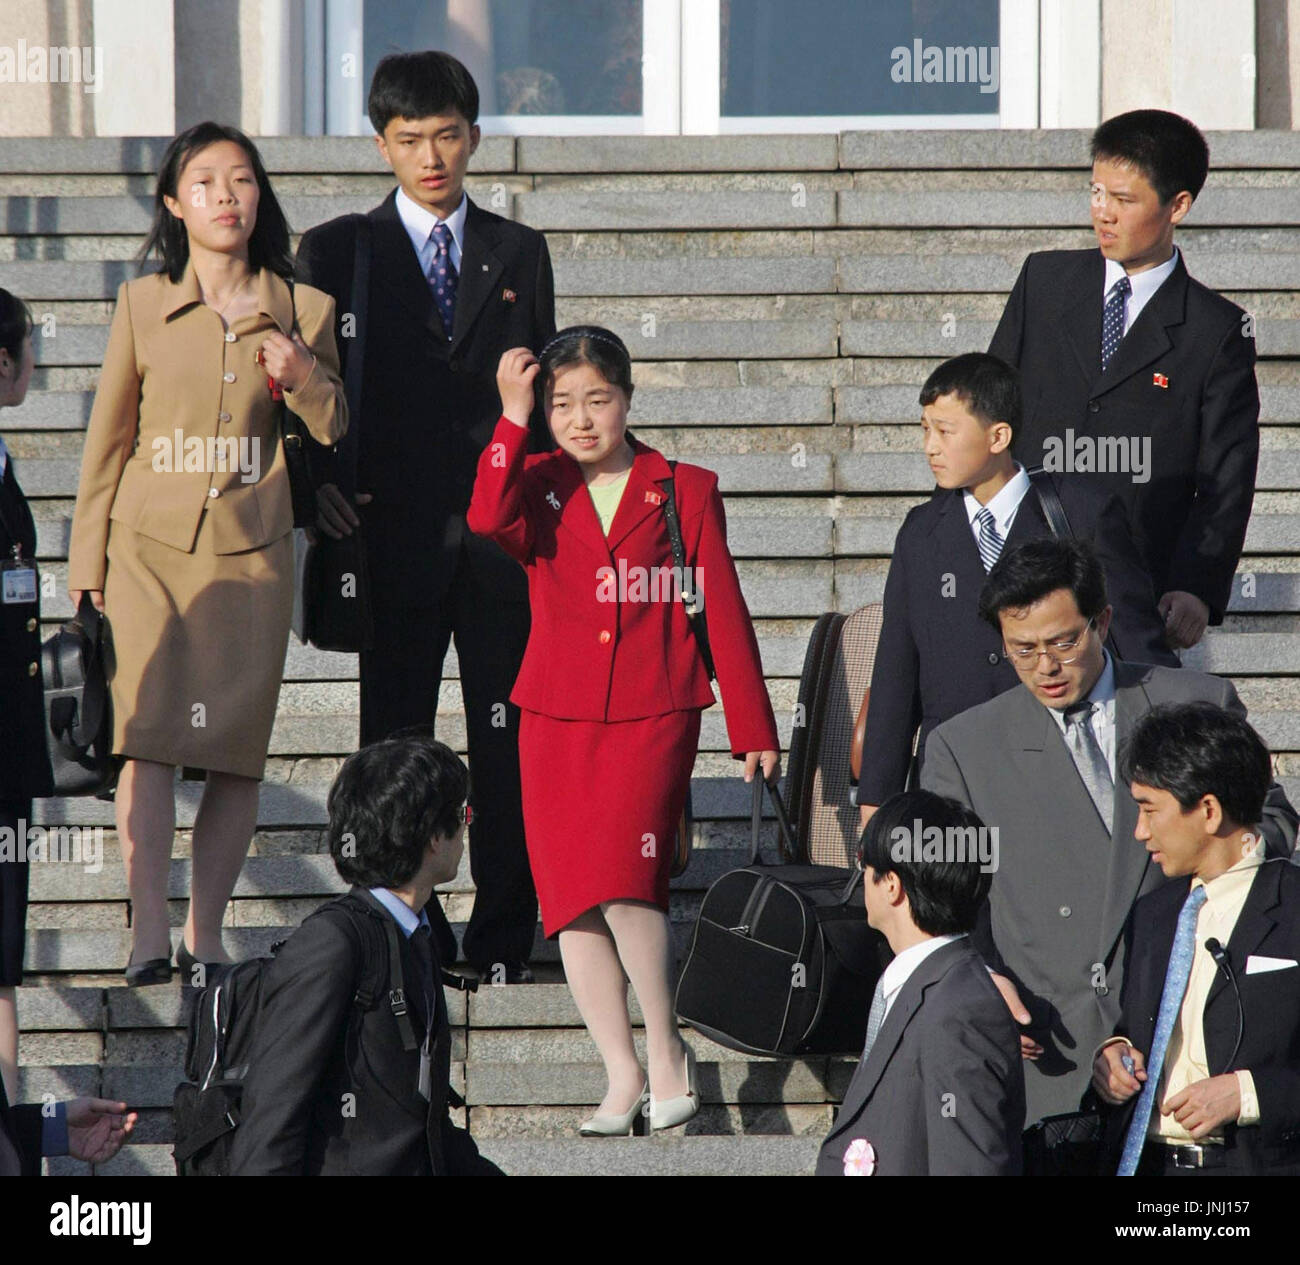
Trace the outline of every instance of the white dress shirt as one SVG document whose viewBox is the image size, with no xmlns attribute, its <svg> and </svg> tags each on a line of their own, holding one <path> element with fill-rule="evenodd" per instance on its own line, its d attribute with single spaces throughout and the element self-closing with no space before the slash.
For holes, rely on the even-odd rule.
<svg viewBox="0 0 1300 1265">
<path fill-rule="evenodd" d="M 1091 714 L 1088 723 L 1106 759 L 1113 783 L 1116 775 L 1115 709 L 1116 705 L 1115 676 L 1113 662 L 1108 652 L 1103 649 L 1104 663 L 1103 670 L 1086 701 L 1101 704 L 1100 708 Z M 1063 709 L 1047 708 L 1064 737 L 1066 723 Z"/>
<path fill-rule="evenodd" d="M 881 986 L 885 1001 L 885 1016 L 886 1018 L 899 992 L 916 969 L 932 954 L 944 946 L 966 937 L 962 934 L 936 936 L 911 946 L 896 955 L 887 966 L 881 976 Z"/>
<path fill-rule="evenodd" d="M 1103 292 L 1103 306 L 1117 280 L 1127 275 L 1131 286 L 1131 291 L 1125 302 L 1123 334 L 1128 332 L 1144 307 L 1173 272 L 1178 262 L 1179 250 L 1175 247 L 1169 260 L 1162 264 L 1135 274 L 1127 274 L 1122 264 L 1106 258 Z"/>
<path fill-rule="evenodd" d="M 1016 473 L 1009 482 L 992 497 L 987 505 L 982 505 L 969 489 L 963 491 L 963 500 L 972 532 L 978 545 L 979 539 L 979 529 L 976 518 L 981 509 L 986 508 L 992 513 L 995 527 L 1004 543 L 1024 496 L 1030 491 L 1031 482 L 1023 466 L 1017 463 Z"/>
<path fill-rule="evenodd" d="M 396 194 L 396 209 L 418 255 L 423 275 L 429 276 L 436 248 L 433 238 L 433 229 L 440 223 L 446 223 L 452 234 L 452 243 L 449 249 L 452 264 L 460 274 L 464 229 L 467 212 L 467 197 L 464 193 L 456 210 L 443 221 L 413 200 L 399 187 Z"/>
</svg>

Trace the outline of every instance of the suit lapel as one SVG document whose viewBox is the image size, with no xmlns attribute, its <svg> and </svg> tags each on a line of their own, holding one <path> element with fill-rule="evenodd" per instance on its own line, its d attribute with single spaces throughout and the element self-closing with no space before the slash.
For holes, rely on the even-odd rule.
<svg viewBox="0 0 1300 1265">
<path fill-rule="evenodd" d="M 1227 945 L 1229 963 L 1236 977 L 1244 975 L 1245 965 L 1249 957 L 1273 931 L 1278 922 L 1275 912 L 1280 904 L 1279 890 L 1281 879 L 1280 865 L 1288 862 L 1267 862 L 1259 867 Z M 1224 972 L 1220 970 L 1207 996 L 1205 1011 L 1206 1015 L 1216 999 L 1229 985 Z"/>
<path fill-rule="evenodd" d="M 371 214 L 374 267 L 385 290 L 390 293 L 407 309 L 413 320 L 429 334 L 436 347 L 446 347 L 447 339 L 432 291 L 424 274 L 409 235 L 396 209 L 396 190 Z"/>
<path fill-rule="evenodd" d="M 859 1064 L 852 1079 L 830 1137 L 835 1137 L 853 1125 L 863 1107 L 873 1094 L 896 1050 L 909 1023 L 922 1004 L 926 990 L 943 977 L 969 947 L 969 938 L 950 943 L 935 951 L 917 967 L 903 985 L 889 1010 L 867 1059 Z"/>
<path fill-rule="evenodd" d="M 498 225 L 480 210 L 472 200 L 467 199 L 467 208 L 463 238 L 463 246 L 454 320 L 454 332 L 450 350 L 456 351 L 490 295 L 494 294 L 505 265 L 495 252 L 499 239 Z"/>
<path fill-rule="evenodd" d="M 963 492 L 959 489 L 942 492 L 939 498 L 938 510 L 931 527 L 932 543 L 940 574 L 952 571 L 958 592 L 979 593 L 987 577 L 963 502 Z"/>
<path fill-rule="evenodd" d="M 1114 791 L 1114 815 L 1112 825 L 1110 855 L 1099 947 L 1100 961 L 1107 962 L 1151 863 L 1147 850 L 1133 837 L 1139 811 L 1127 787 L 1117 776 Z M 1141 682 L 1141 671 L 1115 660 L 1115 745 L 1117 764 L 1120 751 L 1139 719 L 1151 709 L 1152 704 Z"/>
<path fill-rule="evenodd" d="M 1166 327 L 1180 324 L 1184 321 L 1188 276 L 1180 254 L 1174 270 L 1147 303 L 1136 320 L 1120 342 L 1104 373 L 1095 372 L 1093 394 L 1100 394 L 1113 389 L 1167 352 L 1174 345 Z"/>
<path fill-rule="evenodd" d="M 1069 286 L 1057 318 L 1058 326 L 1080 367 L 1085 382 L 1094 383 L 1100 372 L 1104 269 L 1104 259 L 1097 250 L 1088 252 L 1075 281 Z"/>
<path fill-rule="evenodd" d="M 550 510 L 559 515 L 559 527 L 573 535 L 608 564 L 610 557 L 610 550 L 578 463 L 562 451 L 558 451 L 539 470 L 540 480 L 548 486 L 543 495 Z"/>
<path fill-rule="evenodd" d="M 647 518 L 663 514 L 664 491 L 657 481 L 674 476 L 674 471 L 661 453 L 645 445 L 630 434 L 628 439 L 635 453 L 634 462 L 613 519 L 607 541 L 608 548 L 611 553 Z M 681 498 L 679 489 L 675 494 L 680 518 Z"/>
</svg>

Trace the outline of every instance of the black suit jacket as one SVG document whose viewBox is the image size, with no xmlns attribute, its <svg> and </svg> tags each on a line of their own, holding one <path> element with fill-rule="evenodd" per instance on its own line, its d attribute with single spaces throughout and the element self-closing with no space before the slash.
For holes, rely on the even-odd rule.
<svg viewBox="0 0 1300 1265">
<path fill-rule="evenodd" d="M 489 1170 L 466 1133 L 452 1126 L 447 1115 L 451 1034 L 441 987 L 434 988 L 436 1007 L 431 1059 L 432 1093 L 428 1102 L 418 1092 L 420 1053 L 404 1049 L 385 983 L 374 1005 L 357 1015 L 356 992 L 366 978 L 388 979 L 386 920 L 392 917 L 365 889 L 355 887 L 337 904 L 350 903 L 346 917 L 325 908 L 308 917 L 267 967 L 242 1101 L 243 1118 L 236 1132 L 230 1165 L 235 1174 L 312 1175 L 465 1175 Z M 399 934 L 408 1002 L 417 1042 L 424 1039 L 424 1021 L 415 994 L 416 962 L 404 935 Z"/>
<path fill-rule="evenodd" d="M 39 1176 L 41 1169 L 41 1149 L 43 1122 L 40 1104 L 13 1105 L 9 1103 L 2 1079 L 0 1079 L 0 1131 L 16 1151 L 20 1166 L 19 1176 Z M 14 1175 L 0 1169 L 0 1175 Z"/>
<path fill-rule="evenodd" d="M 1024 1085 L 1017 1028 L 978 955 L 964 938 L 936 950 L 917 967 L 896 996 L 868 1058 L 859 1064 L 817 1163 L 817 1175 L 842 1175 L 845 1152 L 855 1139 L 863 1138 L 875 1148 L 878 1175 L 1019 1175 L 1022 1166 L 1021 1137 L 1025 1115 Z"/>
<path fill-rule="evenodd" d="M 437 606 L 454 574 L 462 543 L 485 583 L 507 600 L 528 601 L 524 570 L 492 542 L 473 535 L 463 526 L 479 458 L 501 413 L 495 377 L 502 352 L 523 345 L 536 351 L 555 332 L 553 273 L 544 237 L 535 230 L 503 218 L 468 201 L 453 334 L 449 342 L 429 286 L 397 209 L 396 190 L 369 214 L 372 248 L 363 383 L 360 417 L 351 421 L 358 448 L 358 490 L 372 494 L 375 500 L 359 512 L 365 526 L 373 596 L 396 606 Z M 347 317 L 356 310 L 351 295 L 356 227 L 353 217 L 342 217 L 306 231 L 297 255 L 297 278 L 335 297 L 340 357 L 346 375 L 350 341 Z M 553 446 L 540 409 L 533 419 L 535 449 Z M 332 479 L 332 462 L 319 451 L 315 454 L 318 477 Z"/>
<path fill-rule="evenodd" d="M 859 783 L 859 803 L 877 805 L 905 787 L 915 733 L 920 725 L 918 756 L 923 758 L 928 733 L 946 720 L 1019 684 L 1015 670 L 1002 657 L 1001 637 L 978 616 L 977 603 L 986 576 L 959 490 L 940 490 L 927 502 L 909 511 L 897 536 L 886 584 L 882 627 L 873 672 Z M 1055 476 L 1053 481 L 1075 536 L 1093 546 L 1105 571 L 1109 598 L 1114 608 L 1113 635 L 1118 653 L 1126 660 L 1178 667 L 1178 661 L 1166 644 L 1152 586 L 1135 547 L 1122 503 L 1081 476 Z M 1031 488 L 1022 502 L 1004 545 L 1004 552 L 1050 533 L 1037 493 Z"/>
<path fill-rule="evenodd" d="M 1255 347 L 1243 310 L 1190 277 L 1181 258 L 1128 331 L 1103 374 L 1099 366 L 1105 261 L 1098 250 L 1034 252 L 1025 262 L 988 350 L 1021 371 L 1025 402 L 1024 421 L 1015 436 L 1015 453 L 1028 467 L 1044 463 L 1048 437 L 1074 436 L 1150 439 L 1150 482 L 1135 484 L 1126 472 L 1093 475 L 1123 498 L 1158 597 L 1171 589 L 1191 592 L 1208 604 L 1212 624 L 1222 623 L 1251 512 L 1259 445 Z"/>
<path fill-rule="evenodd" d="M 1225 949 L 1241 995 L 1242 1040 L 1234 1061 L 1230 1062 L 1239 1024 L 1236 995 L 1222 970 L 1208 996 L 1202 1018 L 1210 1076 L 1245 1068 L 1251 1072 L 1259 1103 L 1260 1122 L 1250 1127 L 1226 1126 L 1229 1171 L 1235 1174 L 1300 1173 L 1294 1150 L 1300 1145 L 1300 965 L 1247 975 L 1248 958 L 1259 955 L 1300 963 L 1300 868 L 1286 860 L 1271 860 L 1260 867 Z M 1190 880 L 1170 881 L 1137 903 L 1131 914 L 1120 1018 L 1115 1031 L 1144 1053 L 1150 1050 L 1178 917 L 1190 889 Z M 1108 1110 L 1107 1153 L 1109 1171 L 1115 1171 L 1137 1099 L 1136 1095 L 1122 1107 Z M 1290 1149 L 1290 1158 L 1279 1160 L 1279 1149 Z"/>
<path fill-rule="evenodd" d="M 40 670 L 41 646 L 39 576 L 36 603 L 0 605 L 0 706 L 0 800 L 21 803 L 53 793 L 46 738 L 42 675 Z M 15 474 L 11 453 L 0 486 L 0 559 L 11 559 L 14 543 L 20 544 L 24 560 L 36 558 L 36 535 L 33 520 Z"/>
</svg>

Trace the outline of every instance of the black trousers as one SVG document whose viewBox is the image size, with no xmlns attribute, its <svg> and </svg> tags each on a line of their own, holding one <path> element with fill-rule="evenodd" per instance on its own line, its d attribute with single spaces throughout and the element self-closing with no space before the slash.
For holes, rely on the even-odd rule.
<svg viewBox="0 0 1300 1265">
<path fill-rule="evenodd" d="M 11 861 L 0 861 L 0 987 L 16 987 L 22 983 L 25 932 L 28 892 L 29 862 L 15 859 Z M 14 857 L 21 854 L 25 841 L 18 833 L 20 822 L 30 824 L 31 801 L 0 800 L 0 828 L 14 833 Z"/>
<path fill-rule="evenodd" d="M 435 608 L 390 605 L 380 598 L 375 603 L 375 645 L 360 655 L 360 724 L 362 745 L 383 739 L 403 727 L 435 724 L 444 659 L 453 634 L 458 657 L 466 720 L 473 812 L 468 838 L 471 872 L 478 893 L 463 944 L 464 959 L 480 967 L 503 961 L 525 961 L 531 956 L 538 908 L 525 845 L 518 766 L 519 710 L 508 701 L 528 639 L 530 615 L 527 602 L 502 601 L 493 585 L 479 575 L 462 545 L 456 572 L 442 603 Z M 436 899 L 427 907 L 441 961 L 448 964 L 458 960 L 454 936 Z"/>
</svg>

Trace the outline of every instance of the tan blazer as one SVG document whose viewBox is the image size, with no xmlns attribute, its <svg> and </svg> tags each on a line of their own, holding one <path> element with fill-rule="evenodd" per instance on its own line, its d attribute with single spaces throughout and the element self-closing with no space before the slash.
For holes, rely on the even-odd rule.
<svg viewBox="0 0 1300 1265">
<path fill-rule="evenodd" d="M 160 272 L 121 285 L 85 443 L 69 554 L 69 588 L 99 590 L 104 587 L 109 521 L 114 520 L 180 551 L 192 550 L 204 508 L 208 510 L 215 553 L 228 554 L 266 546 L 292 530 L 292 504 L 279 424 L 280 408 L 269 393 L 267 373 L 253 358 L 271 329 L 290 335 L 296 306 L 299 333 L 317 360 L 302 390 L 284 393 L 284 401 L 322 444 L 335 444 L 347 428 L 347 416 L 334 333 L 334 300 L 311 286 L 289 284 L 266 268 L 257 273 L 259 311 L 223 332 L 218 314 L 203 304 L 192 262 L 177 284 Z"/>
</svg>

